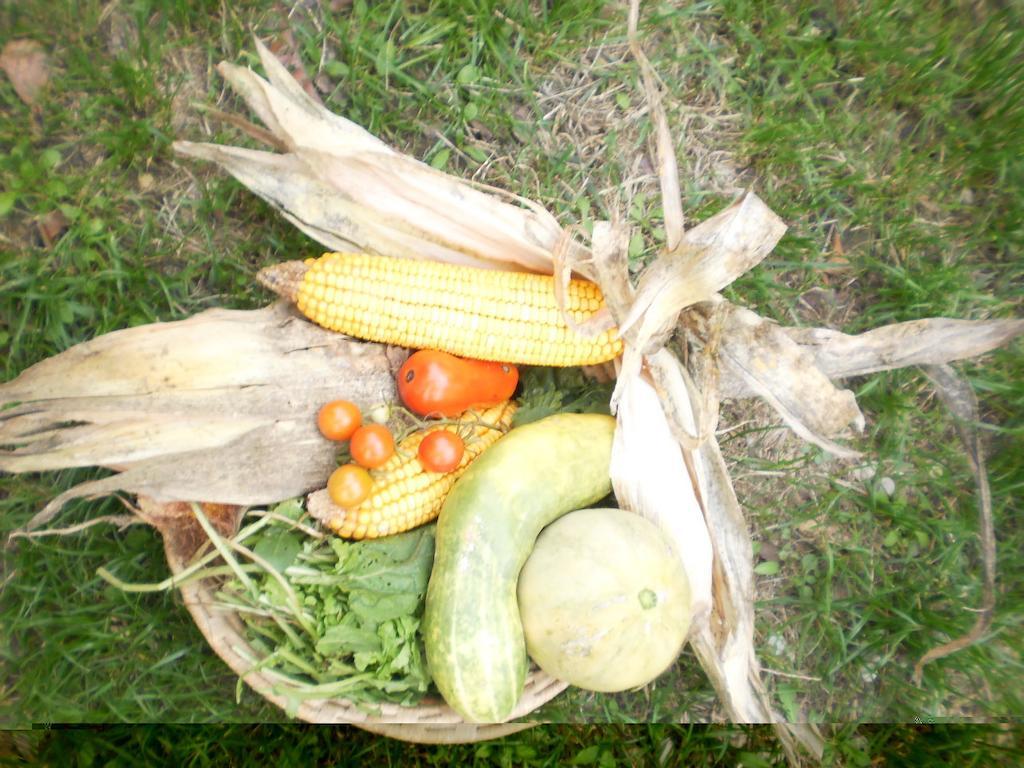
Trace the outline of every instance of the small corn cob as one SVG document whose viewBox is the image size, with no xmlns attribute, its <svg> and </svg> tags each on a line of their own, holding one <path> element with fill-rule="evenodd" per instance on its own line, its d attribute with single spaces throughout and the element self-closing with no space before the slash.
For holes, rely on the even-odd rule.
<svg viewBox="0 0 1024 768">
<path fill-rule="evenodd" d="M 263 270 L 258 277 L 263 284 L 295 301 L 301 313 L 321 326 L 367 340 L 420 349 L 436 349 L 469 358 L 519 364 L 554 366 L 592 365 L 610 360 L 621 354 L 622 344 L 613 329 L 589 338 L 567 325 L 557 307 L 552 276 L 445 264 L 439 262 L 351 253 L 327 253 L 318 259 L 280 264 Z M 586 280 L 571 280 L 566 297 L 567 310 L 575 322 L 582 324 L 605 305 L 599 286 Z"/>
<path fill-rule="evenodd" d="M 419 430 L 400 442 L 394 455 L 380 468 L 371 472 L 375 484 L 370 496 L 360 505 L 351 509 L 344 509 L 333 504 L 325 490 L 311 494 L 307 509 L 341 537 L 355 539 L 375 538 L 408 530 L 436 519 L 450 489 L 474 459 L 495 442 L 509 429 L 516 406 L 509 400 L 480 412 L 468 412 L 459 420 L 464 423 L 476 420 L 501 429 L 484 426 L 463 426 L 463 435 L 468 428 L 472 431 L 465 443 L 465 452 L 458 467 L 447 474 L 424 471 L 417 457 L 419 445 L 427 434 L 439 430 L 457 431 L 460 425 L 452 424 Z"/>
</svg>

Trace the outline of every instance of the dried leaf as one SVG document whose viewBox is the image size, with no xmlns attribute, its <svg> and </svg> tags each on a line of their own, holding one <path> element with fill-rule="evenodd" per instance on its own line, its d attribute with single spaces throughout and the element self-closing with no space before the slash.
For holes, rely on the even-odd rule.
<svg viewBox="0 0 1024 768">
<path fill-rule="evenodd" d="M 37 224 L 37 228 L 45 246 L 51 249 L 68 228 L 70 223 L 64 214 L 59 210 L 54 210 L 41 218 Z"/>
<path fill-rule="evenodd" d="M 387 247 L 386 242 L 372 227 L 366 227 L 364 215 L 344 196 L 316 179 L 296 156 L 211 144 L 175 141 L 172 148 L 179 154 L 216 162 L 251 190 L 281 212 L 283 216 L 312 238 L 332 250 L 375 250 L 380 247 Z M 302 211 L 301 217 L 291 214 L 293 210 Z M 362 219 L 365 223 L 360 227 L 356 222 Z"/>
<path fill-rule="evenodd" d="M 224 446 L 252 430 L 272 424 L 273 417 L 245 417 L 231 414 L 234 398 L 232 393 L 226 391 L 223 397 L 202 398 L 204 410 L 192 413 L 183 410 L 193 403 L 167 401 L 165 413 L 137 409 L 141 407 L 152 407 L 156 397 L 115 398 L 98 404 L 89 397 L 61 399 L 59 407 L 32 402 L 3 413 L 0 428 L 0 469 L 9 472 L 43 471 L 85 466 L 116 466 L 180 452 L 185 445 L 191 450 Z"/>
<path fill-rule="evenodd" d="M 263 79 L 249 69 L 225 62 L 218 65 L 217 70 L 244 99 L 256 115 L 291 152 L 300 146 L 306 149 L 354 155 L 366 151 L 388 153 L 394 153 L 386 144 L 354 123 L 332 113 L 321 104 L 312 100 L 278 61 L 261 46 L 261 59 L 271 81 Z"/>
<path fill-rule="evenodd" d="M 684 235 L 684 220 L 676 159 L 673 139 L 657 85 L 655 72 L 643 50 L 637 30 L 639 20 L 640 0 L 631 0 L 627 23 L 627 33 L 630 49 L 639 66 L 650 116 L 655 126 L 659 171 L 659 177 L 667 251 L 673 251 L 678 247 Z"/>
<path fill-rule="evenodd" d="M 852 391 L 838 389 L 815 365 L 813 356 L 797 344 L 776 324 L 740 307 L 731 306 L 725 319 L 717 353 L 721 363 L 722 375 L 739 379 L 753 392 L 764 399 L 776 410 L 791 429 L 803 438 L 837 455 L 849 458 L 860 456 L 857 452 L 834 443 L 831 438 L 850 425 L 859 430 L 863 429 L 864 420 Z"/>
<path fill-rule="evenodd" d="M 295 37 L 291 29 L 284 29 L 274 36 L 268 49 L 274 57 L 287 67 L 289 73 L 311 100 L 323 104 L 302 60 Z"/>
<path fill-rule="evenodd" d="M 610 471 L 617 499 L 623 507 L 642 515 L 662 527 L 682 558 L 691 584 L 696 624 L 706 620 L 711 606 L 711 550 L 700 502 L 702 484 L 677 437 L 677 429 L 692 432 L 697 428 L 693 410 L 686 394 L 673 408 L 643 375 L 641 367 L 629 368 L 625 358 L 618 374 L 615 411 L 617 423 Z M 628 229 L 606 222 L 595 222 L 592 255 L 586 266 L 602 288 L 609 311 L 614 318 L 626 311 L 634 295 L 628 279 Z M 670 353 L 663 350 L 664 356 L 674 360 Z"/>
<path fill-rule="evenodd" d="M 705 504 L 708 527 L 716 557 L 714 592 L 716 622 L 702 625 L 690 640 L 695 652 L 733 722 L 773 722 L 791 764 L 800 764 L 801 749 L 820 761 L 824 752 L 824 741 L 814 724 L 784 722 L 782 716 L 774 710 L 760 676 L 760 667 L 754 646 L 754 598 L 753 557 L 749 533 L 726 466 L 716 440 L 712 437 L 696 452 L 706 480 Z"/>
<path fill-rule="evenodd" d="M 753 642 L 753 561 L 752 547 L 744 518 L 716 442 L 711 439 L 697 453 L 705 483 L 702 489 L 708 530 L 716 557 L 714 583 L 715 614 L 711 623 L 702 624 L 691 642 L 696 652 L 732 719 L 737 722 L 764 722 L 771 719 L 770 713 L 752 682 L 758 671 Z"/>
<path fill-rule="evenodd" d="M 211 144 L 176 141 L 172 147 L 178 154 L 216 162 L 252 191 L 270 204 L 301 230 L 331 250 L 374 250 L 385 243 L 371 229 L 355 224 L 361 217 L 347 198 L 316 179 L 301 160 L 293 156 Z M 302 211 L 301 218 L 291 214 L 293 210 Z"/>
<path fill-rule="evenodd" d="M 120 3 L 112 2 L 105 4 L 98 20 L 97 28 L 105 44 L 106 51 L 113 57 L 119 57 L 132 50 L 136 49 L 139 44 L 139 25 L 136 16 L 128 9 L 120 7 Z"/>
<path fill-rule="evenodd" d="M 703 513 L 695 491 L 695 480 L 688 471 L 681 448 L 669 426 L 658 395 L 652 385 L 641 376 L 636 376 L 624 385 L 617 413 L 617 427 L 614 438 L 610 471 L 616 497 L 621 507 L 637 513 L 658 524 L 680 556 L 690 584 L 694 625 L 705 623 L 711 610 L 712 550 Z"/>
<path fill-rule="evenodd" d="M 916 365 L 942 364 L 983 354 L 1007 343 L 1024 332 L 1024 319 L 974 321 L 943 318 L 928 318 L 889 325 L 856 335 L 848 335 L 834 330 L 819 328 L 784 328 L 785 333 L 813 355 L 818 368 L 830 378 L 838 379 Z"/>
<path fill-rule="evenodd" d="M 580 228 L 573 227 L 563 233 L 551 254 L 555 301 L 564 323 L 584 336 L 593 337 L 605 331 L 612 331 L 615 327 L 615 322 L 611 312 L 607 306 L 599 310 L 584 321 L 580 322 L 575 319 L 568 306 L 566 300 L 572 278 L 582 273 L 584 277 L 591 277 L 586 272 L 588 262 L 581 262 L 580 257 L 585 252 L 573 239 L 573 233 Z"/>
<path fill-rule="evenodd" d="M 149 495 L 161 502 L 201 499 L 226 504 L 272 503 L 320 488 L 336 464 L 336 446 L 319 436 L 313 415 L 323 402 L 343 396 L 365 407 L 396 400 L 394 374 L 401 362 L 386 347 L 354 341 L 306 322 L 282 303 L 257 311 L 210 310 L 183 321 L 141 326 L 101 336 L 41 362 L 0 387 L 0 434 L 0 470 L 21 472 L 76 466 L 117 466 L 122 472 L 77 487 L 54 499 L 32 524 L 34 528 L 52 517 L 68 499 L 123 490 Z"/>
<path fill-rule="evenodd" d="M 255 140 L 279 152 L 287 151 L 285 144 L 270 131 L 255 124 L 236 114 L 228 113 L 208 105 L 195 105 L 196 109 L 213 119 L 230 124 Z"/>
<path fill-rule="evenodd" d="M 1008 343 L 1024 333 L 1024 320 L 1013 319 L 982 321 L 971 321 L 942 318 L 928 318 L 885 326 L 857 335 L 851 335 L 827 328 L 777 327 L 780 331 L 813 357 L 814 366 L 830 379 L 837 380 L 916 365 L 940 364 L 982 355 Z M 681 323 L 705 344 L 710 343 L 713 332 L 720 338 L 724 330 L 713 331 L 737 307 L 719 299 L 692 308 Z M 721 398 L 741 398 L 757 396 L 756 392 L 736 370 L 725 365 L 720 372 L 719 388 Z M 743 309 L 745 315 L 756 315 L 749 310 Z"/>
<path fill-rule="evenodd" d="M 392 255 L 551 273 L 551 253 L 563 231 L 551 214 L 531 201 L 453 177 L 394 151 L 371 134 L 313 101 L 265 46 L 256 41 L 269 81 L 248 70 L 224 62 L 217 68 L 288 151 L 287 155 L 254 152 L 237 148 L 176 142 L 173 149 L 182 154 L 218 162 L 248 187 L 280 209 L 287 218 L 330 249 L 355 248 Z"/>
<path fill-rule="evenodd" d="M 33 107 L 39 94 L 49 81 L 49 67 L 46 53 L 42 45 L 34 40 L 16 39 L 8 42 L 0 53 L 0 66 L 8 76 L 16 93 L 25 104 Z"/>
<path fill-rule="evenodd" d="M 620 324 L 620 333 L 624 335 L 637 325 L 638 329 L 634 344 L 646 353 L 655 350 L 676 326 L 680 312 L 690 305 L 711 299 L 715 294 L 765 258 L 785 232 L 786 226 L 754 193 L 747 193 L 744 197 L 723 211 L 688 231 L 677 249 L 658 258 L 641 275 L 635 300 Z"/>
<path fill-rule="evenodd" d="M 591 257 L 585 262 L 572 254 L 566 254 L 565 264 L 573 269 L 585 269 L 591 278 L 601 287 L 606 306 L 612 318 L 620 324 L 635 299 L 635 293 L 628 276 L 628 245 L 630 233 L 627 227 L 607 222 L 595 222 L 593 229 Z M 618 373 L 616 387 L 611 396 L 610 407 L 613 414 L 617 413 L 623 388 L 640 376 L 643 364 L 643 355 L 635 342 L 637 330 L 633 329 L 623 334 L 624 352 L 618 364 Z"/>
<path fill-rule="evenodd" d="M 502 201 L 427 165 L 404 156 L 366 153 L 359 157 L 341 157 L 334 154 L 300 150 L 300 154 L 319 175 L 334 188 L 345 190 L 357 201 L 383 219 L 401 221 L 409 233 L 428 243 L 443 244 L 454 252 L 468 255 L 483 262 L 492 262 L 502 268 L 526 269 L 551 274 L 551 253 L 563 232 L 553 217 L 541 208 L 529 210 Z"/>
<path fill-rule="evenodd" d="M 713 433 L 693 452 L 686 448 L 686 436 L 698 432 L 693 403 L 704 399 L 678 373 L 680 364 L 665 348 L 645 358 L 653 376 L 665 384 L 656 394 L 640 373 L 644 357 L 633 349 L 627 334 L 627 353 L 620 368 L 617 389 L 617 425 L 611 469 L 616 496 L 624 506 L 660 524 L 678 548 L 694 585 L 696 614 L 689 641 L 733 722 L 774 722 L 791 761 L 796 762 L 800 747 L 820 759 L 823 752 L 823 741 L 814 728 L 780 722 L 781 716 L 773 712 L 762 682 L 753 642 L 754 615 L 752 546 L 743 515 Z M 599 221 L 594 225 L 593 254 L 585 266 L 601 286 L 611 314 L 619 318 L 629 307 L 633 293 L 627 277 L 627 230 Z M 639 367 L 628 368 L 631 350 Z"/>
<path fill-rule="evenodd" d="M 846 262 L 845 253 L 845 249 L 843 243 L 842 236 L 839 230 L 834 230 L 831 242 L 832 251 L 835 257 L 833 264 L 834 263 L 839 263 Z"/>
<path fill-rule="evenodd" d="M 572 266 L 577 269 L 581 268 L 600 285 L 607 305 L 615 321 L 621 325 L 621 321 L 634 300 L 635 292 L 628 275 L 628 245 L 630 233 L 627 227 L 604 221 L 596 221 L 593 226 L 592 249 L 589 259 L 584 262 L 577 256 Z"/>
<path fill-rule="evenodd" d="M 925 365 L 924 370 L 940 398 L 953 413 L 959 434 L 964 445 L 966 456 L 978 487 L 978 511 L 984 576 L 983 599 L 974 625 L 967 634 L 929 650 L 915 665 L 914 681 L 920 686 L 924 665 L 975 644 L 983 637 L 990 627 L 996 602 L 996 545 L 992 507 L 992 500 L 981 438 L 975 425 L 980 421 L 977 399 L 969 384 L 950 365 Z"/>
</svg>

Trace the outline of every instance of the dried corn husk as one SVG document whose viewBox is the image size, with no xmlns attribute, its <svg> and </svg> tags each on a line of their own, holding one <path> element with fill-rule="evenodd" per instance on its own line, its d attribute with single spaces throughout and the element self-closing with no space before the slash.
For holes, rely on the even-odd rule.
<svg viewBox="0 0 1024 768">
<path fill-rule="evenodd" d="M 983 562 L 983 598 L 974 626 L 964 635 L 932 648 L 917 661 L 914 672 L 915 682 L 920 686 L 923 667 L 927 664 L 963 649 L 980 640 L 990 627 L 996 602 L 996 546 L 991 493 L 986 468 L 985 452 L 979 430 L 975 425 L 980 421 L 977 397 L 966 380 L 947 364 L 923 365 L 923 370 L 933 385 L 939 397 L 946 405 L 955 418 L 957 430 L 964 446 L 966 460 L 974 476 L 978 489 L 977 499 L 981 553 Z"/>
<path fill-rule="evenodd" d="M 241 95 L 287 151 L 285 155 L 210 144 L 176 141 L 173 148 L 180 154 L 216 162 L 275 207 L 311 237 L 332 250 L 358 250 L 486 267 L 551 272 L 551 252 L 563 231 L 551 214 L 533 202 L 490 188 L 492 194 L 395 151 L 354 123 L 334 114 L 310 98 L 262 43 L 255 41 L 268 80 L 247 69 L 223 62 L 217 69 Z"/>
<path fill-rule="evenodd" d="M 755 195 L 749 192 L 724 210 L 688 231 L 676 247 L 651 263 L 640 276 L 636 298 L 620 324 L 620 329 L 624 334 L 642 319 L 636 338 L 636 347 L 645 351 L 660 347 L 668 334 L 675 330 L 680 312 L 691 305 L 708 300 L 765 258 L 785 232 L 785 224 Z"/>
<path fill-rule="evenodd" d="M 816 365 L 813 356 L 797 344 L 775 324 L 741 307 L 732 307 L 721 330 L 718 354 L 722 371 L 728 371 L 728 377 L 742 381 L 747 388 L 770 404 L 794 432 L 805 440 L 841 457 L 854 458 L 861 454 L 830 440 L 851 425 L 860 432 L 865 424 L 852 391 L 838 389 Z"/>
<path fill-rule="evenodd" d="M 621 508 L 637 512 L 658 524 L 672 543 L 683 563 L 690 585 L 692 621 L 698 625 L 706 623 L 711 612 L 713 551 L 696 489 L 703 486 L 699 477 L 691 477 L 681 448 L 664 415 L 660 398 L 652 383 L 642 376 L 631 378 L 623 388 L 617 411 L 618 424 L 614 439 L 610 472 L 616 497 Z"/>
<path fill-rule="evenodd" d="M 624 333 L 627 359 L 632 352 L 641 363 L 632 367 L 623 363 L 616 387 L 617 428 L 611 470 L 614 488 L 621 505 L 657 522 L 684 558 L 689 578 L 696 583 L 691 643 L 731 720 L 738 722 L 776 722 L 782 719 L 772 708 L 759 675 L 759 666 L 753 643 L 754 611 L 752 548 L 749 533 L 714 436 L 697 426 L 715 417 L 699 413 L 706 401 L 675 357 L 666 349 L 650 350 L 650 337 L 642 337 L 643 312 L 639 323 Z M 589 265 L 603 289 L 610 313 L 617 319 L 637 305 L 631 302 L 622 244 L 628 239 L 606 226 L 594 226 L 595 252 Z M 823 743 L 815 733 L 786 725 L 779 732 L 794 760 L 799 747 L 820 758 Z M 780 235 L 769 216 L 756 216 L 745 220 L 751 229 L 738 239 L 756 250 Z M 720 216 L 719 227 L 744 227 L 743 221 Z M 662 280 L 685 279 L 677 272 L 665 270 Z M 699 234 L 714 241 L 714 225 L 707 226 Z M 648 304 L 651 312 L 664 313 L 666 305 Z M 635 346 L 640 337 L 649 349 L 646 355 Z M 694 296 L 694 301 L 709 301 L 714 295 Z M 754 198 L 746 204 L 755 207 L 764 205 Z M 679 240 L 685 248 L 689 232 Z M 647 383 L 649 375 L 657 388 Z M 657 390 L 657 400 L 649 398 Z"/>
<path fill-rule="evenodd" d="M 782 328 L 783 332 L 813 356 L 815 365 L 831 379 L 840 379 L 916 365 L 939 365 L 984 354 L 1006 344 L 1024 332 L 1024 319 L 1000 319 L 974 321 L 945 318 L 927 318 L 889 325 L 856 335 L 848 335 L 831 329 L 817 328 Z M 738 397 L 747 394 L 743 389 L 738 389 Z"/>
<path fill-rule="evenodd" d="M 82 466 L 117 467 L 119 473 L 74 487 L 56 498 L 28 525 L 30 529 L 45 523 L 71 498 L 104 495 L 120 490 L 143 494 L 161 502 L 201 500 L 226 504 L 264 504 L 291 498 L 319 487 L 336 463 L 336 446 L 318 435 L 314 415 L 322 403 L 342 396 L 365 406 L 398 401 L 393 377 L 405 356 L 380 345 L 361 343 L 319 328 L 294 314 L 285 304 L 278 304 L 258 311 L 210 310 L 183 321 L 145 325 L 100 336 L 32 366 L 0 389 L 0 448 L 0 471 L 23 472 Z"/>
</svg>

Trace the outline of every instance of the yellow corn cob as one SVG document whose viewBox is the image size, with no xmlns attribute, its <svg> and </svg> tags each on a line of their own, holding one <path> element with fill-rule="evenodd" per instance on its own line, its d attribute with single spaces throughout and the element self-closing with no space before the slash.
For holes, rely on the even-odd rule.
<svg viewBox="0 0 1024 768">
<path fill-rule="evenodd" d="M 553 276 L 485 269 L 429 261 L 351 253 L 328 253 L 304 263 L 289 262 L 266 269 L 258 276 L 265 285 L 294 298 L 300 311 L 321 326 L 364 339 L 418 349 L 437 349 L 465 357 L 518 364 L 565 366 L 596 364 L 619 356 L 623 346 L 613 330 L 588 338 L 566 324 L 555 301 Z M 576 323 L 584 322 L 605 305 L 599 286 L 586 280 L 571 280 L 566 299 L 567 310 Z M 281 285 L 285 280 L 293 284 L 287 294 Z"/>
<path fill-rule="evenodd" d="M 484 424 L 499 426 L 500 430 L 483 426 L 463 427 L 462 434 L 471 429 L 470 436 L 466 439 L 464 455 L 458 467 L 447 473 L 429 472 L 423 469 L 417 457 L 419 445 L 427 434 L 439 430 L 458 431 L 460 425 L 446 425 L 419 430 L 403 440 L 392 457 L 380 468 L 370 473 L 375 483 L 370 495 L 360 506 L 345 510 L 335 505 L 324 521 L 341 537 L 356 539 L 373 538 L 402 532 L 429 522 L 437 517 L 449 490 L 474 459 L 495 442 L 508 430 L 516 407 L 510 400 L 498 405 L 480 412 L 468 412 L 460 419 L 463 423 L 478 420 Z"/>
</svg>

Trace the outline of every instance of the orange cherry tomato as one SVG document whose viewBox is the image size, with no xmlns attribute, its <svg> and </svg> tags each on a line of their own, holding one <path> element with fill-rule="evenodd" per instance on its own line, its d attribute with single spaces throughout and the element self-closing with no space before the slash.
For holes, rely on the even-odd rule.
<svg viewBox="0 0 1024 768">
<path fill-rule="evenodd" d="M 368 497 L 372 489 L 373 482 L 369 473 L 365 468 L 352 464 L 345 464 L 334 471 L 328 479 L 327 488 L 331 500 L 338 506 L 345 508 L 356 507 Z"/>
<path fill-rule="evenodd" d="M 358 406 L 348 400 L 337 400 L 326 403 L 319 411 L 317 417 L 317 424 L 321 433 L 326 439 L 336 441 L 344 441 L 350 439 L 352 435 L 362 424 L 362 415 Z"/>
<path fill-rule="evenodd" d="M 438 472 L 445 473 L 454 470 L 461 462 L 465 449 L 464 441 L 457 433 L 441 429 L 427 434 L 420 443 L 418 451 L 418 458 L 424 469 L 430 472 Z"/>
<path fill-rule="evenodd" d="M 398 392 L 403 402 L 409 410 L 421 416 L 456 417 L 470 408 L 494 406 L 510 398 L 518 385 L 518 368 L 510 364 L 462 358 L 444 352 L 432 350 L 421 350 L 412 354 L 400 368 L 397 378 Z"/>
<path fill-rule="evenodd" d="M 379 424 L 370 424 L 361 427 L 351 436 L 349 446 L 352 459 L 361 466 L 372 469 L 380 467 L 394 454 L 395 448 L 394 440 L 390 431 L 386 426 Z"/>
</svg>

